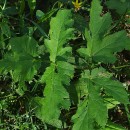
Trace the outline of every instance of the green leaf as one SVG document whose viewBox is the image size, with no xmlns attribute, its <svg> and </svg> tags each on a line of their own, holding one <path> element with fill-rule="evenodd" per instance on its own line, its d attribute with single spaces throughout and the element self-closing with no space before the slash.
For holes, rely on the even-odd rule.
<svg viewBox="0 0 130 130">
<path fill-rule="evenodd" d="M 116 12 L 120 14 L 124 14 L 128 11 L 130 10 L 130 1 L 128 0 L 110 0 L 106 2 L 106 6 L 107 5 L 109 9 L 113 9 L 117 11 Z"/>
<path fill-rule="evenodd" d="M 121 103 L 119 102 L 114 99 L 110 97 L 106 97 L 105 100 L 106 105 L 107 103 L 107 109 L 111 109 L 115 107 Z"/>
<path fill-rule="evenodd" d="M 106 32 L 107 32 L 110 27 L 112 21 L 111 16 L 109 13 L 107 13 L 102 16 L 101 17 L 102 10 L 102 6 L 100 6 L 100 0 L 93 0 L 92 3 L 90 13 L 90 21 L 89 25 L 90 31 L 92 35 L 92 39 L 99 39 L 103 37 Z"/>
<path fill-rule="evenodd" d="M 61 56 L 61 52 L 62 54 L 62 55 L 66 52 L 66 48 L 68 50 L 65 46 L 65 48 L 63 48 L 63 45 L 69 41 L 70 39 L 74 38 L 73 31 L 75 30 L 72 28 L 74 21 L 73 23 L 72 15 L 70 10 L 60 10 L 57 14 L 57 16 L 56 17 L 51 19 L 50 26 L 50 33 L 49 31 L 50 36 L 50 40 L 46 39 L 45 42 L 45 44 L 50 54 L 50 61 L 54 62 L 54 63 L 56 62 L 56 58 L 57 56 Z"/>
<path fill-rule="evenodd" d="M 10 40 L 10 43 L 12 51 L 17 53 L 18 54 L 22 54 L 20 53 L 26 54 L 24 53 L 30 54 L 28 55 L 35 57 L 39 55 L 37 53 L 38 45 L 37 41 L 33 38 L 25 35 L 25 36 L 13 38 Z"/>
<path fill-rule="evenodd" d="M 96 84 L 92 84 L 94 83 L 90 80 L 92 80 L 92 76 L 91 76 L 89 71 L 85 71 L 85 73 L 82 73 L 82 76 L 80 80 L 82 80 L 87 83 L 85 84 L 84 84 L 86 88 L 88 91 L 88 103 L 84 104 L 86 105 L 80 105 L 82 106 L 81 109 L 79 105 L 78 110 L 76 114 L 76 115 L 73 116 L 72 120 L 74 120 L 74 124 L 73 128 L 74 130 L 91 129 L 96 130 L 95 127 L 96 127 L 94 122 L 97 122 L 99 126 L 104 127 L 105 127 L 105 126 L 107 122 L 107 116 L 108 118 L 107 112 L 107 108 L 100 94 L 100 90 L 99 92 L 97 85 L 96 87 Z M 75 118 L 76 116 L 77 120 L 75 121 L 74 117 Z"/>
<path fill-rule="evenodd" d="M 36 14 L 37 19 L 41 19 L 39 18 L 44 17 L 45 13 L 40 10 L 38 10 L 37 9 Z"/>
<path fill-rule="evenodd" d="M 70 105 L 69 96 L 69 95 L 66 90 L 62 84 L 62 80 L 63 80 L 61 76 L 56 73 L 55 72 L 55 65 L 53 64 L 51 64 L 51 66 L 47 68 L 42 79 L 43 80 L 41 81 L 46 83 L 45 91 L 44 89 L 44 95 L 45 97 L 41 103 L 42 104 L 42 108 L 36 110 L 36 113 L 39 118 L 48 123 L 54 125 L 54 124 L 50 123 L 56 121 L 58 122 L 57 127 L 60 127 L 61 129 L 62 124 L 60 120 L 59 121 L 60 111 L 61 113 L 60 109 L 63 108 L 68 109 Z"/>
<path fill-rule="evenodd" d="M 106 126 L 105 130 L 127 130 L 127 129 L 123 127 L 118 124 L 112 123 L 113 122 L 108 122 L 108 124 Z"/>
<path fill-rule="evenodd" d="M 90 109 L 89 112 L 92 118 L 95 119 L 95 120 L 98 124 L 99 125 L 103 127 L 104 127 L 107 121 L 108 116 L 107 112 L 107 108 L 102 98 L 101 97 L 100 92 L 99 94 L 97 90 L 93 88 L 92 90 L 91 86 L 92 88 L 92 85 L 88 86 L 91 87 L 87 90 L 89 91 L 89 95 L 88 108 Z"/>
<path fill-rule="evenodd" d="M 116 61 L 116 57 L 114 54 L 114 53 L 122 51 L 124 48 L 128 49 L 127 46 L 129 40 L 125 31 L 120 31 L 110 35 L 108 35 L 108 31 L 110 27 L 111 23 L 112 22 L 111 17 L 109 13 L 107 13 L 101 17 L 100 15 L 102 10 L 102 8 L 100 5 L 100 1 L 98 0 L 93 0 L 91 9 L 90 14 L 90 20 L 89 29 L 91 30 L 86 29 L 85 38 L 86 36 L 87 44 L 87 48 L 80 48 L 78 51 L 81 56 L 86 58 L 86 60 L 92 59 L 91 60 L 93 61 L 107 63 L 112 63 Z"/>
<path fill-rule="evenodd" d="M 98 61 L 104 62 L 105 63 L 109 62 L 111 63 L 115 61 L 116 59 L 115 55 L 112 53 L 117 52 L 119 52 L 123 50 L 124 49 L 127 42 L 126 33 L 125 31 L 122 31 L 115 33 L 111 35 L 105 37 L 102 41 L 102 43 L 98 43 L 98 46 L 94 47 L 93 46 L 93 50 L 92 57 L 93 55 L 93 60 Z"/>
<path fill-rule="evenodd" d="M 113 97 L 113 98 L 122 103 L 127 104 L 129 103 L 128 97 L 126 92 L 123 86 L 119 81 L 115 81 L 110 79 L 104 78 L 99 78 L 94 80 L 96 81 L 94 82 L 99 83 L 99 85 L 103 87 L 108 95 L 114 96 Z"/>
<path fill-rule="evenodd" d="M 35 13 L 37 13 L 37 15 L 39 22 L 43 22 L 52 17 L 52 15 L 58 11 L 58 9 L 51 9 L 50 11 L 45 14 L 41 13 L 43 12 L 38 12 L 41 10 L 39 10 Z M 38 15 L 39 13 L 39 17 Z"/>
<path fill-rule="evenodd" d="M 129 104 L 128 96 L 126 91 L 125 90 L 124 86 L 120 82 L 116 80 L 112 80 L 111 76 L 106 73 L 108 72 L 106 72 L 100 68 L 98 69 L 94 69 L 91 74 L 91 81 L 97 86 L 98 86 L 99 89 L 102 89 L 102 87 L 105 91 L 105 93 L 111 96 L 115 99 L 121 103 L 125 104 Z"/>
<path fill-rule="evenodd" d="M 94 121 L 93 121 L 89 112 L 89 109 L 86 107 L 87 101 L 86 99 L 84 102 L 83 100 L 83 104 L 82 102 L 78 107 L 78 109 L 76 113 L 72 118 L 72 120 L 74 123 L 73 130 L 85 130 L 83 129 L 90 130 L 88 129 L 93 130 L 94 130 L 94 124 L 93 126 Z"/>
<path fill-rule="evenodd" d="M 128 96 L 123 86 L 120 82 L 112 80 L 111 77 L 111 75 L 103 69 L 101 68 L 97 69 L 93 69 L 91 72 L 88 70 L 84 71 L 81 76 L 80 81 L 82 81 L 86 82 L 85 86 L 88 91 L 88 96 L 87 100 L 80 104 L 76 113 L 73 117 L 72 119 L 74 123 L 73 129 L 76 130 L 89 129 L 96 130 L 97 128 L 97 126 L 95 124 L 96 121 L 98 125 L 99 126 L 102 128 L 104 128 L 107 122 L 108 115 L 107 108 L 107 104 L 104 103 L 104 100 L 102 96 L 101 95 L 101 91 L 104 90 L 104 93 L 111 96 L 116 100 L 120 102 L 125 104 L 129 104 Z"/>
<path fill-rule="evenodd" d="M 57 67 L 58 73 L 61 77 L 62 81 L 65 85 L 69 85 L 70 83 L 70 78 L 73 78 L 74 70 L 74 66 L 69 63 L 62 61 L 58 61 L 57 63 Z M 62 78 L 62 76 L 63 76 L 63 77 Z"/>
<path fill-rule="evenodd" d="M 36 41 L 31 37 L 25 36 L 21 36 L 23 37 L 19 37 L 13 38 L 11 39 L 9 44 L 11 47 L 11 51 L 13 51 L 9 53 L 9 52 L 5 55 L 4 60 L 3 58 L 0 62 L 0 68 L 1 72 L 3 70 L 9 71 L 11 70 L 13 71 L 12 74 L 14 81 L 23 81 L 21 82 L 32 80 L 33 76 L 36 74 L 38 69 L 39 69 L 40 65 L 40 61 L 36 60 L 35 57 L 39 55 L 37 55 L 38 50 L 37 50 L 38 45 Z"/>
</svg>

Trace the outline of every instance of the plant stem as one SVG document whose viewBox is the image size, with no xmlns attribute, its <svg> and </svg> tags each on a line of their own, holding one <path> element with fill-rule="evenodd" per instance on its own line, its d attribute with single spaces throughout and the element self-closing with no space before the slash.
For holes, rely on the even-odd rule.
<svg viewBox="0 0 130 130">
<path fill-rule="evenodd" d="M 115 69 L 119 69 L 122 68 L 129 67 L 130 65 L 121 65 L 123 66 L 119 66 L 115 67 L 115 66 L 111 68 Z"/>
</svg>

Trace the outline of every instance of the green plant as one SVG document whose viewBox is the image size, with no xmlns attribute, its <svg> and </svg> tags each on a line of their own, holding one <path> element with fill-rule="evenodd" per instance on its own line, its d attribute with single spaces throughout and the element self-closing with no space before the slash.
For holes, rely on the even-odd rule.
<svg viewBox="0 0 130 130">
<path fill-rule="evenodd" d="M 106 5 L 111 9 L 117 10 L 115 11 L 120 14 L 124 14 L 128 12 L 130 7 L 130 1 L 128 0 L 110 0 L 106 2 Z"/>
<path fill-rule="evenodd" d="M 118 25 L 114 23 L 110 12 L 102 13 L 103 11 L 100 0 L 93 0 L 91 4 L 89 24 L 85 21 L 84 16 L 77 14 L 78 9 L 75 13 L 73 9 L 61 9 L 61 5 L 53 9 L 46 13 L 39 10 L 36 11 L 37 21 L 30 20 L 24 15 L 25 3 L 27 1 L 18 1 L 21 3 L 19 7 L 20 11 L 17 15 L 17 17 L 22 19 L 17 23 L 23 23 L 23 26 L 19 26 L 20 30 L 18 35 L 14 35 L 15 31 L 11 29 L 9 23 L 11 19 L 11 15 L 6 15 L 2 13 L 1 30 L 1 51 L 0 70 L 2 85 L 7 86 L 6 90 L 0 87 L 0 94 L 1 92 L 0 101 L 1 114 L 0 127 L 4 129 L 7 125 L 9 129 L 61 129 L 84 130 L 107 130 L 111 129 L 124 130 L 125 128 L 117 124 L 113 123 L 108 112 L 121 107 L 118 106 L 123 106 L 125 115 L 129 124 L 130 122 L 129 107 L 129 95 L 122 83 L 116 77 L 116 69 L 122 67 L 120 66 L 115 67 L 119 61 L 118 57 L 119 57 L 121 51 L 126 50 L 130 50 L 130 39 L 127 35 L 127 32 L 121 28 L 115 29 Z M 30 18 L 33 17 L 36 6 L 36 1 L 31 1 L 27 0 L 30 11 Z M 50 26 L 41 27 L 50 20 Z M 107 2 L 108 7 L 113 4 L 111 0 Z M 84 23 L 80 26 L 78 21 L 75 17 Z M 13 126 L 8 124 L 14 121 Z M 11 108 L 15 106 L 15 111 Z M 25 22 L 26 21 L 31 22 L 30 24 Z M 118 8 L 114 8 L 119 12 Z M 119 14 L 124 14 L 123 12 Z"/>
</svg>

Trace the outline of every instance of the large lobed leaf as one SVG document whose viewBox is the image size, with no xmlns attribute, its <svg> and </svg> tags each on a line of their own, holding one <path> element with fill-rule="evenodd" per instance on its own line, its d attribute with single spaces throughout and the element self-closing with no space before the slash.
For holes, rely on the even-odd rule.
<svg viewBox="0 0 130 130">
<path fill-rule="evenodd" d="M 10 71 L 11 69 L 14 81 L 20 81 L 22 82 L 32 80 L 33 76 L 37 73 L 37 71 L 40 66 L 40 61 L 38 61 L 34 58 L 38 55 L 37 50 L 38 45 L 36 41 L 31 37 L 25 36 L 21 36 L 23 37 L 19 37 L 13 38 L 11 39 L 9 44 L 11 47 L 11 52 L 8 52 L 5 56 L 0 62 L 0 69 L 1 71 L 5 70 Z"/>
<path fill-rule="evenodd" d="M 90 59 L 97 62 L 111 63 L 115 62 L 116 58 L 116 57 L 114 54 L 114 53 L 122 51 L 124 48 L 129 49 L 127 44 L 130 40 L 128 37 L 127 39 L 127 35 L 125 31 L 120 31 L 113 34 L 108 35 L 110 28 L 112 22 L 111 17 L 109 13 L 107 13 L 102 16 L 99 15 L 101 15 L 102 7 L 100 4 L 100 0 L 93 0 L 92 3 L 92 5 L 90 13 L 90 20 L 89 29 L 91 30 L 86 29 L 86 33 L 85 36 L 87 40 L 87 48 L 80 48 L 78 51 L 80 55 L 84 57 L 88 60 Z"/>
<path fill-rule="evenodd" d="M 129 104 L 129 102 L 127 94 L 123 86 L 120 82 L 112 80 L 111 77 L 104 69 L 100 68 L 99 69 L 95 69 L 90 72 L 91 71 L 86 71 L 82 73 L 82 76 L 80 80 L 83 80 L 86 84 L 85 86 L 88 91 L 89 95 L 87 101 L 85 101 L 79 105 L 77 112 L 73 117 L 72 119 L 74 123 L 73 130 L 91 129 L 96 130 L 95 121 L 100 127 L 104 128 L 107 122 L 108 115 L 107 114 L 107 107 L 105 103 L 104 104 L 104 100 L 101 95 L 101 90 L 104 90 L 105 94 L 106 94 L 113 97 L 116 100 L 120 102 L 125 104 Z"/>
</svg>

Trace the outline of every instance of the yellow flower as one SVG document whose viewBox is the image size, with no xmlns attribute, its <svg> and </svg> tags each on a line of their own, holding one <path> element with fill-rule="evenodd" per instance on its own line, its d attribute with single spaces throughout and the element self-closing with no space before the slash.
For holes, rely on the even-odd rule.
<svg viewBox="0 0 130 130">
<path fill-rule="evenodd" d="M 81 7 L 82 3 L 83 2 L 80 2 L 77 0 L 76 1 L 71 3 L 74 5 L 76 13 Z"/>
</svg>

